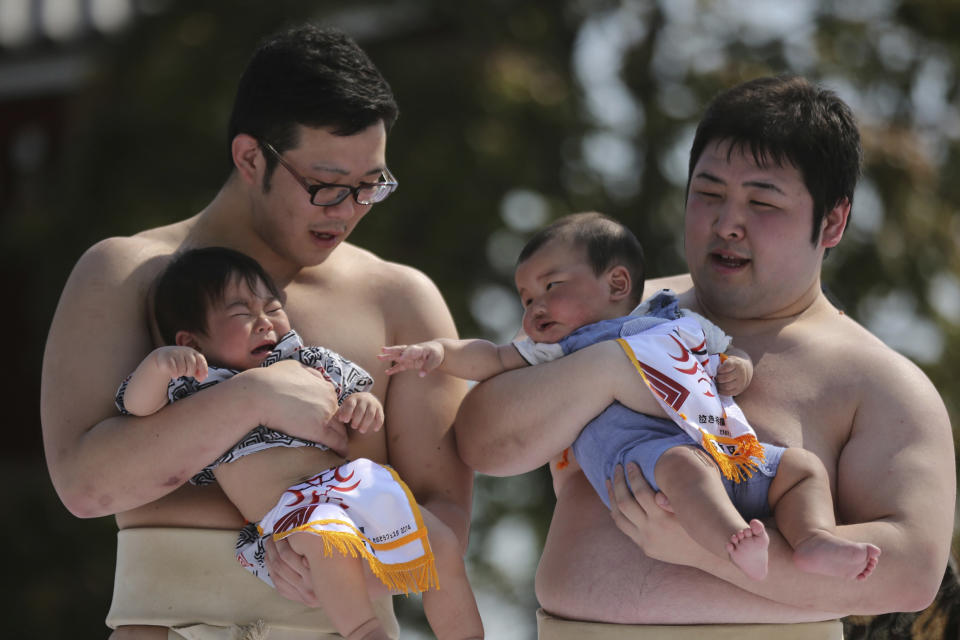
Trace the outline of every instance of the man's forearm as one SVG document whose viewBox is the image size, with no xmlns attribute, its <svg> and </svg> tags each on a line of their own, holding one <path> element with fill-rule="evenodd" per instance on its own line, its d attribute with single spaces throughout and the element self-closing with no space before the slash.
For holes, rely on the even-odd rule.
<svg viewBox="0 0 960 640">
<path fill-rule="evenodd" d="M 612 340 L 587 347 L 557 360 L 504 373 L 476 386 L 461 404 L 455 424 L 460 455 L 473 469 L 492 475 L 513 475 L 530 471 L 544 464 L 572 444 L 584 426 L 616 400 L 635 410 L 656 415 L 662 411 L 619 345 Z"/>
<path fill-rule="evenodd" d="M 232 411 L 217 402 L 230 396 L 227 388 L 218 385 L 201 395 L 175 404 L 147 417 L 112 417 L 99 422 L 80 436 L 72 446 L 60 452 L 47 452 L 48 458 L 54 456 L 56 464 L 50 465 L 53 482 L 65 506 L 78 517 L 96 517 L 114 514 L 141 506 L 167 495 L 227 449 L 243 434 L 244 425 L 243 404 L 234 404 Z"/>
<path fill-rule="evenodd" d="M 70 511 L 81 518 L 110 515 L 142 506 L 168 494 L 228 449 L 253 427 L 262 424 L 293 436 L 320 442 L 334 448 L 342 446 L 346 436 L 330 426 L 326 406 L 336 408 L 336 398 L 332 385 L 312 370 L 293 361 L 241 373 L 196 395 L 173 404 L 150 416 L 107 418 L 72 438 L 68 445 L 55 451 L 45 442 L 51 477 L 62 500 Z"/>
<path fill-rule="evenodd" d="M 838 534 L 847 539 L 871 542 L 883 550 L 878 567 L 867 580 L 857 581 L 802 572 L 793 564 L 793 551 L 776 529 L 770 528 L 769 571 L 764 581 L 751 580 L 729 562 L 716 556 L 702 564 L 700 568 L 743 589 L 772 600 L 794 606 L 835 612 L 839 615 L 873 615 L 897 611 L 914 611 L 926 607 L 935 595 L 941 579 L 945 562 L 938 553 L 925 551 L 922 536 L 918 536 L 910 543 L 904 529 L 886 521 L 838 527 Z"/>
</svg>

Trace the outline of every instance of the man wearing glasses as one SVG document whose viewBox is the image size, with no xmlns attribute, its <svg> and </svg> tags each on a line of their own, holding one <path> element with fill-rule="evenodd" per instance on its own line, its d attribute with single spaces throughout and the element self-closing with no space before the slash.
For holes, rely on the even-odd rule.
<svg viewBox="0 0 960 640">
<path fill-rule="evenodd" d="M 232 173 L 213 200 L 194 217 L 130 237 L 106 239 L 86 251 L 73 270 L 54 316 L 44 360 L 41 405 L 44 441 L 51 478 L 65 506 L 79 518 L 115 514 L 120 527 L 114 600 L 108 619 L 114 638 L 224 637 L 225 628 L 264 621 L 276 638 L 323 637 L 332 632 L 309 589 L 308 569 L 288 547 L 267 546 L 265 561 L 281 596 L 246 573 L 230 556 L 242 519 L 218 488 L 198 488 L 184 482 L 259 423 L 293 436 L 321 442 L 349 458 L 365 457 L 394 466 L 421 503 L 445 522 L 466 546 L 473 476 L 457 456 L 450 426 L 466 387 L 447 376 L 387 378 L 375 355 L 383 344 L 409 343 L 456 334 L 450 313 L 432 281 L 411 268 L 386 262 L 345 241 L 361 219 L 398 187 L 385 162 L 386 135 L 398 112 L 389 86 L 363 52 L 345 35 L 308 26 L 277 35 L 259 46 L 240 81 L 228 132 Z M 312 370 L 291 362 L 243 372 L 226 382 L 146 418 L 119 417 L 111 402 L 118 383 L 159 341 L 149 313 L 151 283 L 175 253 L 192 247 L 228 246 L 256 258 L 286 293 L 285 309 L 307 343 L 329 346 L 375 375 L 374 391 L 386 408 L 385 428 L 376 433 L 346 435 L 342 424 L 329 422 L 337 407 L 333 386 Z M 398 633 L 388 593 L 377 600 L 384 626 Z"/>
</svg>

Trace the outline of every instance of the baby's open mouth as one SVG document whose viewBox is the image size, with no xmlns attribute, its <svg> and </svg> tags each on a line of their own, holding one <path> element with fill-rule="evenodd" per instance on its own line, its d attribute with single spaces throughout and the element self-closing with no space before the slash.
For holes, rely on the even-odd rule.
<svg viewBox="0 0 960 640">
<path fill-rule="evenodd" d="M 275 347 L 277 343 L 266 343 L 259 346 L 252 350 L 252 354 L 259 356 L 271 352 Z"/>
</svg>

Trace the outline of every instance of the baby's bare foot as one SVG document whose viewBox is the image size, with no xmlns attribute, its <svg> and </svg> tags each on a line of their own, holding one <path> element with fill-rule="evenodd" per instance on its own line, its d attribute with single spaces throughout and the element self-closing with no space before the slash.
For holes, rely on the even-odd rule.
<svg viewBox="0 0 960 640">
<path fill-rule="evenodd" d="M 794 551 L 794 561 L 798 568 L 806 572 L 858 580 L 864 580 L 872 573 L 878 563 L 881 550 L 873 544 L 852 542 L 825 531 L 818 531 L 798 545 Z"/>
<path fill-rule="evenodd" d="M 726 547 L 731 559 L 748 577 L 758 580 L 764 579 L 767 573 L 769 537 L 762 522 L 754 518 L 746 528 L 733 534 L 730 541 Z"/>
</svg>

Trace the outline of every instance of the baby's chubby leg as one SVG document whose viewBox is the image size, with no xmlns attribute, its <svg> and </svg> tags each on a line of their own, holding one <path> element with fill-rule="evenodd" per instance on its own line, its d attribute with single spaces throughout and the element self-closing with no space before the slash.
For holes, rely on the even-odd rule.
<svg viewBox="0 0 960 640">
<path fill-rule="evenodd" d="M 340 634 L 350 640 L 385 640 L 389 638 L 375 614 L 368 592 L 363 559 L 339 554 L 325 555 L 323 538 L 311 533 L 304 532 L 292 534 L 288 538 L 291 548 L 308 559 L 314 591 L 322 608 Z"/>
<path fill-rule="evenodd" d="M 836 524 L 828 475 L 821 461 L 812 453 L 801 448 L 788 448 L 784 452 L 769 491 L 769 499 L 778 528 L 794 550 L 794 561 L 797 567 L 807 572 L 859 580 L 867 579 L 879 562 L 880 549 L 873 544 L 850 541 L 836 535 Z"/>
<path fill-rule="evenodd" d="M 656 463 L 654 474 L 657 484 L 669 501 L 674 512 L 689 535 L 706 549 L 721 557 L 727 557 L 748 576 L 759 580 L 766 576 L 769 538 L 762 524 L 757 519 L 748 524 L 732 504 L 723 486 L 719 470 L 709 454 L 695 446 L 678 446 L 667 450 Z"/>
<path fill-rule="evenodd" d="M 475 597 L 467 577 L 461 544 L 453 531 L 438 518 L 421 506 L 421 511 L 437 566 L 439 588 L 422 592 L 424 612 L 437 640 L 464 640 L 484 637 L 483 627 Z"/>
</svg>

